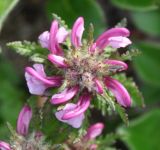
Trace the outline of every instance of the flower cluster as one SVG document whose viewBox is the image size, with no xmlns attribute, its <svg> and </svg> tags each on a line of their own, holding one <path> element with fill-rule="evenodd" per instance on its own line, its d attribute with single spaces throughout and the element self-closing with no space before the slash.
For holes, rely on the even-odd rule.
<svg viewBox="0 0 160 150">
<path fill-rule="evenodd" d="M 29 90 L 31 94 L 43 96 L 43 95 L 47 95 L 49 88 L 58 87 L 58 93 L 53 95 L 50 99 L 50 103 L 54 105 L 65 104 L 63 108 L 55 113 L 56 118 L 61 121 L 66 123 L 78 129 L 81 125 L 85 116 L 84 114 L 89 107 L 92 100 L 94 96 L 98 95 L 105 96 L 108 89 L 114 95 L 116 100 L 121 106 L 125 107 L 129 107 L 131 104 L 131 99 L 129 94 L 125 88 L 120 82 L 115 79 L 111 77 L 114 73 L 126 70 L 128 68 L 127 64 L 119 60 L 111 59 L 105 55 L 105 49 L 108 48 L 116 49 L 118 48 L 125 47 L 132 42 L 127 38 L 130 34 L 128 29 L 122 27 L 118 27 L 112 28 L 108 30 L 103 33 L 94 41 L 93 39 L 87 40 L 82 40 L 82 37 L 84 29 L 84 19 L 80 16 L 75 22 L 72 28 L 71 32 L 67 31 L 64 27 L 59 27 L 59 24 L 57 20 L 53 21 L 51 26 L 50 31 L 46 31 L 42 33 L 39 37 L 39 42 L 42 47 L 49 50 L 48 60 L 55 66 L 56 70 L 53 76 L 47 76 L 44 70 L 43 64 L 34 64 L 33 67 L 26 67 L 25 72 L 25 76 Z M 74 103 L 68 102 L 73 98 L 76 102 Z"/>
</svg>

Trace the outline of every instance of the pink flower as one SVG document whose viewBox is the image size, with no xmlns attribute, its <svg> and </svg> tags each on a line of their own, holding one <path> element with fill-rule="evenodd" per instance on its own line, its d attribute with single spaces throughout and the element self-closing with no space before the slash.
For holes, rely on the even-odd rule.
<svg viewBox="0 0 160 150">
<path fill-rule="evenodd" d="M 62 78 L 58 76 L 47 77 L 44 71 L 44 68 L 42 64 L 35 64 L 34 63 L 33 68 L 30 67 L 26 67 L 25 72 L 25 76 L 29 90 L 30 93 L 32 94 L 39 95 L 43 95 L 46 89 L 50 87 L 57 87 L 61 85 L 61 82 Z"/>
<path fill-rule="evenodd" d="M 64 27 L 62 27 L 58 28 L 58 23 L 55 19 L 55 21 L 53 21 L 50 29 L 50 32 L 46 31 L 42 33 L 39 37 L 39 42 L 43 48 L 47 48 L 48 49 L 54 54 L 58 55 L 62 55 L 63 53 L 63 52 L 59 44 L 64 42 L 68 34 L 68 33 Z"/>
<path fill-rule="evenodd" d="M 82 45 L 81 40 L 84 29 L 84 19 L 81 17 L 79 17 L 75 22 L 72 29 L 71 35 L 71 39 L 73 46 L 75 46 L 77 48 Z"/>
<path fill-rule="evenodd" d="M 25 105 L 20 112 L 18 117 L 17 124 L 17 133 L 19 133 L 21 135 L 26 136 L 28 134 L 28 130 L 31 118 L 32 118 L 32 112 L 31 108 L 27 105 Z"/>
<path fill-rule="evenodd" d="M 90 140 L 94 139 L 102 133 L 104 126 L 104 124 L 102 123 L 97 123 L 92 125 L 88 128 L 87 133 L 84 138 L 86 140 Z"/>
<path fill-rule="evenodd" d="M 99 49 L 99 51 L 103 51 L 103 49 L 107 46 L 112 46 L 114 48 L 126 47 L 127 45 L 131 44 L 131 41 L 127 38 L 125 37 L 128 37 L 130 35 L 130 31 L 129 33 L 128 29 L 124 28 L 114 28 L 110 29 L 106 31 L 98 37 L 96 41 L 95 40 L 96 45 Z"/>
<path fill-rule="evenodd" d="M 67 103 L 69 104 L 66 104 L 64 108 L 62 109 L 64 110 L 61 110 L 55 113 L 56 118 L 61 121 L 70 125 L 75 128 L 79 128 L 81 125 L 84 119 L 85 118 L 84 113 L 82 113 L 76 116 L 69 119 L 63 119 L 64 114 L 70 111 L 73 111 L 77 106 L 78 105 L 71 103 Z"/>
<path fill-rule="evenodd" d="M 75 108 L 66 112 L 63 116 L 62 119 L 67 120 L 75 117 L 80 115 L 81 114 L 82 114 L 86 111 L 90 104 L 91 97 L 89 93 L 88 92 L 84 92 L 80 97 L 78 101 L 78 103 L 77 103 Z"/>
<path fill-rule="evenodd" d="M 72 46 L 68 46 L 68 50 L 64 53 L 62 48 L 60 47 L 59 43 L 64 42 L 67 34 L 64 29 L 58 28 L 58 22 L 54 20 L 51 26 L 50 33 L 46 32 L 42 33 L 41 44 L 44 47 L 48 47 L 53 53 L 48 55 L 48 58 L 60 71 L 65 83 L 63 89 L 56 94 L 52 96 L 50 102 L 53 104 L 59 104 L 67 102 L 75 97 L 77 100 L 76 104 L 69 103 L 65 105 L 64 109 L 56 113 L 56 116 L 59 120 L 69 124 L 75 127 L 79 127 L 81 123 L 77 125 L 74 124 L 74 120 L 81 116 L 80 122 L 83 120 L 82 117 L 89 106 L 91 101 L 91 97 L 97 94 L 104 96 L 105 90 L 110 90 L 114 94 L 117 101 L 121 106 L 127 107 L 131 105 L 131 100 L 129 95 L 126 89 L 116 80 L 111 78 L 110 76 L 117 72 L 123 71 L 128 68 L 127 64 L 119 60 L 110 59 L 110 58 L 103 54 L 105 47 L 111 47 L 116 48 L 125 47 L 132 42 L 127 38 L 130 34 L 129 30 L 125 28 L 113 28 L 108 30 L 103 33 L 92 43 L 82 42 L 82 37 L 84 29 L 84 21 L 83 17 L 79 17 L 75 22 L 71 31 L 70 35 L 70 39 Z M 43 81 L 36 76 L 36 82 L 38 78 L 39 87 L 43 87 L 40 93 L 44 93 L 45 89 L 52 86 L 57 86 L 56 81 L 47 80 L 46 76 L 41 76 L 43 75 L 39 74 L 43 79 Z M 47 46 L 46 41 L 48 41 L 48 46 Z M 57 82 L 60 83 L 59 79 Z M 35 77 L 32 73 L 31 75 Z M 76 97 L 77 94 L 79 98 Z M 59 31 L 63 30 L 63 32 Z M 52 84 L 54 81 L 54 85 Z"/>
<path fill-rule="evenodd" d="M 116 80 L 110 77 L 106 77 L 104 83 L 105 81 L 105 83 L 107 87 L 115 96 L 117 100 L 117 102 L 121 105 L 125 107 L 130 107 L 131 105 L 131 99 L 129 94 L 123 85 Z"/>
<path fill-rule="evenodd" d="M 3 150 L 11 150 L 10 145 L 8 143 L 1 141 L 0 142 L 0 149 Z"/>
<path fill-rule="evenodd" d="M 58 104 L 66 102 L 73 98 L 77 93 L 79 89 L 79 87 L 77 86 L 75 86 L 71 88 L 67 88 L 62 92 L 58 94 L 53 95 L 51 99 L 51 103 L 54 104 Z"/>
</svg>

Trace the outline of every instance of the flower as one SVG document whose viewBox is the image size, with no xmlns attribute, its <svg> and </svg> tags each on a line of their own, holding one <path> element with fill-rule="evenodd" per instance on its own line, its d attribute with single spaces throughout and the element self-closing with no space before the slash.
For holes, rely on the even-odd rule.
<svg viewBox="0 0 160 150">
<path fill-rule="evenodd" d="M 3 150 L 11 150 L 10 145 L 8 143 L 1 141 L 0 142 L 0 149 Z"/>
<path fill-rule="evenodd" d="M 62 109 L 64 110 L 61 110 L 55 113 L 56 118 L 61 121 L 70 125 L 75 128 L 79 128 L 81 125 L 84 118 L 84 113 L 78 114 L 80 115 L 75 115 L 77 116 L 70 118 L 72 119 L 63 119 L 64 114 L 65 114 L 69 111 L 74 111 L 72 110 L 76 109 L 77 105 L 72 103 L 67 103 L 69 104 L 66 104 L 64 108 Z"/>
<path fill-rule="evenodd" d="M 78 127 L 81 123 L 84 114 L 90 104 L 92 97 L 98 94 L 104 97 L 107 90 L 111 91 L 115 98 L 117 102 L 121 105 L 128 108 L 131 104 L 131 99 L 129 94 L 123 85 L 116 80 L 111 77 L 114 73 L 126 70 L 128 67 L 126 63 L 118 60 L 111 59 L 104 54 L 106 48 L 110 47 L 114 49 L 124 47 L 132 43 L 127 37 L 131 34 L 127 28 L 119 27 L 112 28 L 106 31 L 98 37 L 94 42 L 93 38 L 91 41 L 83 42 L 82 39 L 84 28 L 84 21 L 83 17 L 79 17 L 75 22 L 72 28 L 70 35 L 70 44 L 65 46 L 69 49 L 64 51 L 61 46 L 61 43 L 65 44 L 65 41 L 69 34 L 64 27 L 59 27 L 57 19 L 53 21 L 50 30 L 50 32 L 48 31 L 43 32 L 39 37 L 39 41 L 42 47 L 48 48 L 51 52 L 48 56 L 48 60 L 59 70 L 60 74 L 59 76 L 47 77 L 44 71 L 43 66 L 39 64 L 40 68 L 34 65 L 34 69 L 30 67 L 26 67 L 26 78 L 29 89 L 32 94 L 40 95 L 44 94 L 45 90 L 48 88 L 60 86 L 64 88 L 59 88 L 58 93 L 52 96 L 50 102 L 55 105 L 65 103 L 74 98 L 79 96 L 78 102 L 75 104 L 71 103 L 65 104 L 64 108 L 55 114 L 57 118 L 61 121 L 69 124 L 74 127 Z M 77 125 L 73 124 L 76 119 L 81 116 L 80 123 Z"/>
<path fill-rule="evenodd" d="M 60 46 L 59 47 L 59 43 L 63 43 L 66 38 L 68 34 L 68 33 L 64 27 L 62 27 L 58 28 L 58 23 L 55 19 L 52 23 L 50 31 L 51 32 L 47 31 L 43 32 L 39 37 L 39 42 L 43 48 L 47 48 L 48 49 L 52 52 L 57 55 L 59 55 L 63 54 L 63 52 Z"/>
<path fill-rule="evenodd" d="M 39 95 L 43 95 L 46 89 L 50 87 L 56 87 L 61 85 L 61 82 L 62 78 L 58 76 L 47 77 L 44 71 L 44 68 L 42 64 L 35 64 L 34 63 L 33 68 L 29 67 L 26 67 L 25 70 L 25 76 L 29 90 L 31 94 Z"/>
<path fill-rule="evenodd" d="M 94 139 L 102 133 L 104 126 L 104 124 L 102 123 L 98 123 L 91 125 L 88 129 L 86 135 L 84 137 L 85 140 L 90 140 Z"/>
<path fill-rule="evenodd" d="M 26 136 L 28 134 L 28 130 L 31 118 L 32 118 L 32 112 L 31 108 L 27 105 L 25 105 L 20 112 L 18 117 L 17 124 L 17 133 L 21 135 Z"/>
</svg>

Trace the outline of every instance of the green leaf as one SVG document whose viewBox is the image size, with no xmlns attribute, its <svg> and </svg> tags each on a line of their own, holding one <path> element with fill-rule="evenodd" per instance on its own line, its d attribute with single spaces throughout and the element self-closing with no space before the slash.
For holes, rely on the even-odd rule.
<svg viewBox="0 0 160 150">
<path fill-rule="evenodd" d="M 0 32 L 2 28 L 2 26 L 3 24 L 8 15 L 16 5 L 19 1 L 20 0 L 1 0 L 0 3 Z"/>
<path fill-rule="evenodd" d="M 152 10 L 158 8 L 158 7 L 155 2 L 155 0 L 111 0 L 112 3 L 121 8 L 129 10 L 143 11 Z"/>
<path fill-rule="evenodd" d="M 125 74 L 123 73 L 119 73 L 121 74 L 118 74 L 114 76 L 112 76 L 124 85 L 124 86 L 128 91 L 131 96 L 132 100 L 132 106 L 138 106 L 136 105 L 144 107 L 145 103 L 144 105 L 144 100 L 142 95 L 137 86 L 133 80 L 132 78 L 127 78 Z"/>
<path fill-rule="evenodd" d="M 125 108 L 124 108 L 118 104 L 116 104 L 115 103 L 116 111 L 120 116 L 124 123 L 128 126 L 129 125 L 128 114 L 126 113 Z"/>
<path fill-rule="evenodd" d="M 118 129 L 118 133 L 123 137 L 122 139 L 128 146 L 130 150 L 159 150 L 160 148 L 159 140 L 160 136 L 159 124 L 160 120 L 160 110 L 158 109 L 154 109 L 148 113 L 130 122 L 130 126 L 127 128 L 123 126 Z"/>
<path fill-rule="evenodd" d="M 104 22 L 104 18 L 105 18 L 101 8 L 95 0 L 57 0 L 49 0 L 46 8 L 47 13 L 51 20 L 53 20 L 53 19 L 51 14 L 54 13 L 61 17 L 62 19 L 66 21 L 70 28 L 72 27 L 74 22 L 77 17 L 82 16 L 84 17 L 86 27 L 88 27 L 90 23 L 94 23 L 93 24 L 95 28 L 95 34 L 97 35 L 103 32 L 104 30 L 105 25 Z"/>
<path fill-rule="evenodd" d="M 124 61 L 127 60 L 132 60 L 133 58 L 134 57 L 139 55 L 142 53 L 137 49 L 130 49 L 132 50 L 127 50 L 125 54 L 124 52 L 120 57 L 119 59 Z"/>
<path fill-rule="evenodd" d="M 159 36 L 160 34 L 160 10 L 156 10 L 158 11 L 141 12 L 135 12 L 131 13 L 131 16 L 134 23 L 137 28 L 143 32 L 153 36 Z M 143 19 L 146 18 L 148 19 Z"/>
<path fill-rule="evenodd" d="M 136 44 L 138 48 L 142 53 L 143 54 L 139 56 L 134 59 L 134 66 L 136 70 L 137 73 L 142 80 L 143 81 L 153 86 L 155 86 L 160 87 L 160 77 L 159 73 L 160 59 L 160 45 L 155 43 L 147 42 L 141 42 Z"/>
<path fill-rule="evenodd" d="M 24 41 L 23 42 L 19 41 L 17 41 L 13 42 L 7 43 L 7 46 L 11 48 L 17 52 L 15 53 L 17 53 L 23 56 L 29 56 L 30 58 L 30 60 L 40 63 L 43 63 L 46 57 L 47 57 L 48 51 L 48 50 L 41 47 L 41 46 L 34 42 Z"/>
</svg>

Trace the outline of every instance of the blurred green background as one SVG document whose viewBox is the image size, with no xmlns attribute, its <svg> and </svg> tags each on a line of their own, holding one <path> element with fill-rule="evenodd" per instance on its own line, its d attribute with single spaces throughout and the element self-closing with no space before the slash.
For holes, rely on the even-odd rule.
<svg viewBox="0 0 160 150">
<path fill-rule="evenodd" d="M 128 23 L 127 27 L 131 32 L 131 39 L 135 48 L 136 46 L 142 53 L 139 57 L 134 58 L 133 62 L 129 62 L 129 68 L 127 75 L 133 77 L 143 94 L 146 107 L 144 108 L 140 107 L 132 108 L 128 110 L 130 121 L 130 125 L 128 128 L 121 125 L 122 122 L 112 118 L 106 118 L 106 127 L 107 132 L 115 131 L 118 133 L 123 135 L 123 139 L 116 142 L 115 146 L 120 149 L 139 150 L 160 150 L 160 146 L 159 142 L 160 138 L 160 132 L 159 128 L 160 120 L 160 46 L 160 2 L 155 0 L 77 0 L 2 0 L 0 2 L 0 139 L 7 139 L 9 133 L 5 123 L 8 121 L 16 128 L 16 121 L 20 108 L 29 96 L 28 90 L 25 83 L 24 75 L 24 67 L 30 63 L 27 59 L 15 53 L 6 47 L 6 43 L 11 41 L 22 40 L 36 41 L 39 34 L 45 30 L 48 30 L 52 19 L 51 13 L 55 13 L 62 17 L 70 27 L 71 27 L 75 19 L 79 16 L 83 16 L 85 19 L 85 25 L 86 29 L 90 22 L 94 23 L 95 31 L 95 38 L 106 29 L 114 26 L 124 18 L 127 18 Z"/>
</svg>

